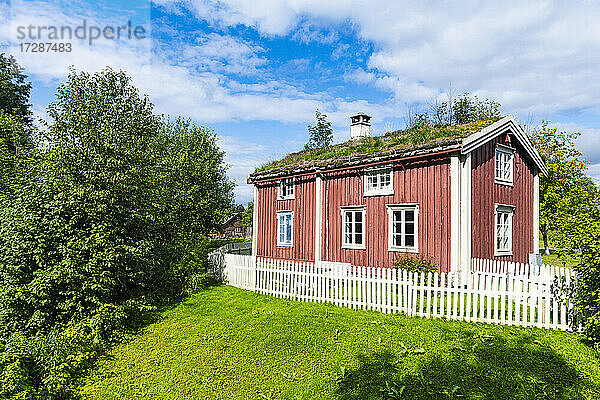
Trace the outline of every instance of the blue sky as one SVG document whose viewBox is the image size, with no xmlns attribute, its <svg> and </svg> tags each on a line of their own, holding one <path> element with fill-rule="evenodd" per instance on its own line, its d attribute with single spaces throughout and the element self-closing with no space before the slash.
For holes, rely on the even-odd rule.
<svg viewBox="0 0 600 400">
<path fill-rule="evenodd" d="M 187 117 L 214 129 L 227 156 L 230 177 L 237 182 L 236 199 L 244 204 L 251 199 L 252 190 L 245 182 L 246 175 L 257 166 L 301 148 L 307 139 L 306 124 L 313 123 L 315 107 L 324 111 L 333 123 L 336 142 L 349 137 L 349 115 L 363 111 L 373 116 L 374 134 L 404 127 L 407 110 L 424 110 L 433 102 L 446 99 L 450 88 L 454 95 L 466 92 L 499 100 L 504 114 L 511 114 L 524 123 L 537 126 L 544 119 L 564 130 L 583 132 L 578 146 L 590 163 L 590 175 L 600 183 L 600 23 L 600 9 L 592 0 L 573 3 L 543 1 L 507 2 L 433 2 L 256 0 L 252 1 L 231 0 L 149 1 L 28 1 L 0 0 L 0 48 L 15 55 L 33 81 L 32 101 L 36 115 L 45 118 L 45 107 L 52 100 L 57 84 L 64 80 L 70 65 L 80 70 L 96 71 L 106 66 L 126 70 L 142 93 L 148 94 L 160 113 Z M 18 26 L 80 26 L 85 19 L 87 26 L 116 27 L 131 21 L 133 26 L 142 26 L 148 34 L 142 39 L 97 39 L 91 46 L 87 40 L 62 40 L 73 45 L 72 53 L 22 53 L 20 44 L 27 41 L 18 37 Z"/>
</svg>

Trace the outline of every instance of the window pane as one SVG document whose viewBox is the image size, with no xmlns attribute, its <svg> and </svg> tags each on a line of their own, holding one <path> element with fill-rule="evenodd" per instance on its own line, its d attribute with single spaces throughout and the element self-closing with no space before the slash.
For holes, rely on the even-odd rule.
<svg viewBox="0 0 600 400">
<path fill-rule="evenodd" d="M 401 222 L 402 220 L 402 212 L 400 211 L 394 211 L 393 214 L 393 222 Z"/>
<path fill-rule="evenodd" d="M 350 223 L 346 223 L 345 226 L 345 233 L 350 234 L 351 234 L 353 230 L 352 229 L 352 224 Z"/>
<path fill-rule="evenodd" d="M 350 212 L 345 212 L 345 222 L 347 223 L 351 223 L 352 221 L 352 213 Z"/>
<path fill-rule="evenodd" d="M 355 244 L 360 244 L 358 245 L 362 244 L 362 234 L 360 233 L 356 233 L 355 236 Z"/>
<path fill-rule="evenodd" d="M 397 234 L 401 234 L 402 232 L 402 223 L 400 222 L 398 222 L 394 224 L 394 229 L 393 233 Z"/>
<path fill-rule="evenodd" d="M 414 223 L 409 223 L 407 222 L 405 226 L 407 236 L 409 234 L 414 234 Z"/>
<path fill-rule="evenodd" d="M 407 210 L 405 213 L 405 217 L 406 221 L 414 221 L 414 211 L 410 210 Z"/>
<path fill-rule="evenodd" d="M 355 222 L 359 223 L 362 222 L 362 213 L 361 211 L 357 211 L 356 213 L 355 211 Z"/>
<path fill-rule="evenodd" d="M 361 223 L 356 223 L 354 227 L 354 232 L 357 234 L 361 234 L 363 232 L 363 228 Z"/>
<path fill-rule="evenodd" d="M 400 247 L 402 246 L 401 239 L 401 235 L 394 235 L 393 238 L 393 245 L 396 246 Z"/>
<path fill-rule="evenodd" d="M 408 247 L 414 247 L 414 235 L 410 234 L 409 236 L 408 233 L 405 237 L 405 246 Z"/>
</svg>

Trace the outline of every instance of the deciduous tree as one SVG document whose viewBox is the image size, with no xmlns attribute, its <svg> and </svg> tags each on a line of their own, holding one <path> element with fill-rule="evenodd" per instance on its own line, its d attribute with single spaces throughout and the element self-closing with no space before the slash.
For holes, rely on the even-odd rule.
<svg viewBox="0 0 600 400">
<path fill-rule="evenodd" d="M 594 184 L 586 174 L 587 164 L 582 158 L 582 153 L 574 147 L 576 139 L 580 136 L 579 132 L 569 133 L 560 131 L 556 128 L 551 128 L 544 122 L 540 129 L 535 130 L 531 135 L 532 141 L 538 150 L 549 170 L 548 176 L 540 176 L 540 229 L 547 255 L 549 251 L 549 234 L 558 233 L 558 228 L 562 226 L 565 216 L 586 212 L 591 200 L 595 195 L 596 189 Z"/>
<path fill-rule="evenodd" d="M 333 141 L 333 131 L 331 127 L 331 122 L 327 121 L 327 115 L 322 113 L 317 109 L 315 112 L 316 123 L 314 126 L 308 125 L 309 138 L 309 142 L 306 144 L 305 149 L 309 149 L 323 147 L 331 145 Z"/>
</svg>

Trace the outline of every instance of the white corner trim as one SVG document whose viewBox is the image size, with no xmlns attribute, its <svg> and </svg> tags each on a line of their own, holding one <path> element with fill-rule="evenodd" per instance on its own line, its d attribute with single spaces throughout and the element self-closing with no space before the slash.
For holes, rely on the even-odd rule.
<svg viewBox="0 0 600 400">
<path fill-rule="evenodd" d="M 315 202 L 316 206 L 315 215 L 315 262 L 321 261 L 322 251 L 322 246 L 321 242 L 322 238 L 322 180 L 321 176 L 317 173 L 315 181 Z"/>
<path fill-rule="evenodd" d="M 252 256 L 257 256 L 258 228 L 259 230 L 258 223 L 258 218 L 259 196 L 259 191 L 256 185 L 254 185 L 253 213 L 252 237 Z"/>
<path fill-rule="evenodd" d="M 460 270 L 460 252 L 461 240 L 460 231 L 461 222 L 460 217 L 461 213 L 460 206 L 461 182 L 460 163 L 460 159 L 458 155 L 453 155 L 450 159 L 450 222 L 451 230 L 450 234 L 451 238 L 450 261 L 450 271 L 455 272 Z"/>
<path fill-rule="evenodd" d="M 490 140 L 498 136 L 506 131 L 508 127 L 519 141 L 539 169 L 544 175 L 548 175 L 548 169 L 541 157 L 521 127 L 511 114 L 477 132 L 463 139 L 462 146 L 462 154 L 466 154 Z"/>
<path fill-rule="evenodd" d="M 460 182 L 460 254 L 459 271 L 462 275 L 461 280 L 470 271 L 472 247 L 472 160 L 471 153 L 465 155 L 461 164 L 460 175 L 461 173 Z"/>
<path fill-rule="evenodd" d="M 540 208 L 539 185 L 539 173 L 536 169 L 534 172 L 533 197 L 533 253 L 538 254 L 540 250 L 539 247 L 539 238 L 540 222 L 539 218 Z"/>
</svg>

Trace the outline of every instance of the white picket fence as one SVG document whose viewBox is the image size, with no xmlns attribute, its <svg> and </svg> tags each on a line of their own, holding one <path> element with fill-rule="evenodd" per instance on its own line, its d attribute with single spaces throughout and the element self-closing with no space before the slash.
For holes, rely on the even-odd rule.
<svg viewBox="0 0 600 400">
<path fill-rule="evenodd" d="M 564 289 L 569 286 L 574 278 L 565 270 L 563 275 L 551 275 L 549 267 L 531 274 L 531 269 L 499 268 L 487 271 L 478 260 L 474 260 L 472 270 L 462 276 L 443 273 L 413 273 L 402 270 L 387 268 L 355 267 L 348 264 L 324 262 L 300 262 L 287 260 L 259 258 L 251 256 L 225 254 L 223 277 L 228 284 L 236 287 L 282 298 L 313 302 L 330 303 L 340 306 L 392 313 L 400 312 L 423 317 L 440 317 L 469 321 L 549 328 L 564 330 L 574 329 L 575 324 L 573 306 Z"/>
<path fill-rule="evenodd" d="M 482 272 L 487 274 L 502 275 L 531 276 L 544 276 L 549 277 L 560 276 L 570 276 L 573 271 L 569 268 L 543 264 L 531 266 L 529 264 L 505 261 L 485 259 L 473 258 L 471 265 L 471 271 Z"/>
</svg>

